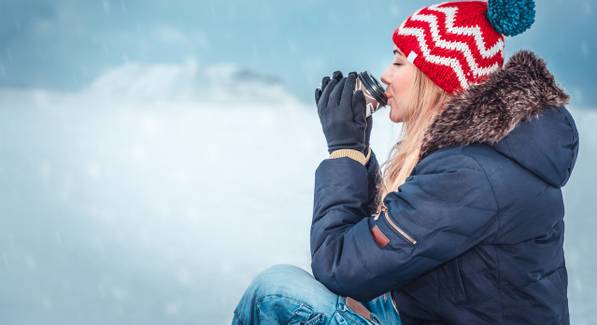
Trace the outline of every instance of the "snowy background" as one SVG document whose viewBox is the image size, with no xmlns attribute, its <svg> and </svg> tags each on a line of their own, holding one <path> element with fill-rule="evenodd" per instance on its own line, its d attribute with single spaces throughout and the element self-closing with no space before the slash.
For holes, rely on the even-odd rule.
<svg viewBox="0 0 597 325">
<path fill-rule="evenodd" d="M 308 234 L 312 209 L 314 170 L 327 153 L 311 95 L 323 75 L 338 69 L 346 71 L 368 69 L 379 75 L 391 58 L 390 30 L 423 2 L 380 1 L 366 9 L 340 2 L 304 1 L 289 10 L 266 0 L 251 6 L 230 1 L 207 2 L 123 1 L 24 1 L 0 0 L 0 207 L 0 324 L 227 324 L 243 290 L 257 273 L 273 264 L 290 263 L 310 271 Z M 580 131 L 580 151 L 574 174 L 564 190 L 566 209 L 566 255 L 569 272 L 569 295 L 572 324 L 593 324 L 597 301 L 597 254 L 592 247 L 597 218 L 592 202 L 597 191 L 597 135 L 597 101 L 593 100 L 595 64 L 588 59 L 597 42 L 583 36 L 593 9 L 591 2 L 577 1 L 580 19 L 559 1 L 546 1 L 550 6 L 532 31 L 512 40 L 510 53 L 518 47 L 536 48 L 574 98 L 570 109 Z M 349 50 L 345 45 L 331 48 L 317 30 L 321 28 L 344 40 L 348 26 L 342 17 L 354 17 L 360 9 L 376 36 L 365 30 L 356 36 L 371 43 L 370 48 Z M 387 109 L 375 114 L 372 144 L 382 162 L 399 133 L 400 126 L 389 122 Z M 230 47 L 229 41 L 246 41 L 235 33 L 246 25 L 256 38 L 248 50 Z M 567 27 L 579 33 L 561 31 L 549 42 L 539 42 L 542 36 L 550 35 L 556 19 L 571 21 Z M 290 10 L 299 11 L 307 21 L 304 28 L 281 23 Z M 280 29 L 293 36 L 274 44 L 278 36 Z M 567 52 L 551 46 L 574 43 Z M 245 14 L 259 21 L 258 27 Z"/>
</svg>

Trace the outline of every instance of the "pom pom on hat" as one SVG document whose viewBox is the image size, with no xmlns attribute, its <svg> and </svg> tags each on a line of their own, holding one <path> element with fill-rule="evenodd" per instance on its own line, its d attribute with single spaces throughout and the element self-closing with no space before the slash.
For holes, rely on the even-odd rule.
<svg viewBox="0 0 597 325">
<path fill-rule="evenodd" d="M 488 0 L 487 18 L 498 33 L 508 36 L 515 36 L 525 31 L 534 23 L 535 15 L 535 4 L 534 0 Z"/>
</svg>

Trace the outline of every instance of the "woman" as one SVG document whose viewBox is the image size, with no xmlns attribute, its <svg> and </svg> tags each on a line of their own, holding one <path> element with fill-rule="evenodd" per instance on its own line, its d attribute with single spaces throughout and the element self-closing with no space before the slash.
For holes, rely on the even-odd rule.
<svg viewBox="0 0 597 325">
<path fill-rule="evenodd" d="M 380 78 L 387 86 L 391 121 L 404 123 L 402 139 L 395 147 L 384 167 L 382 177 L 374 154 L 368 146 L 372 119 L 366 118 L 362 91 L 353 92 L 356 76 L 354 72 L 345 77 L 338 71 L 323 81 L 315 96 L 330 155 L 316 170 L 314 212 L 311 230 L 312 275 L 291 265 L 276 265 L 259 274 L 244 294 L 235 310 L 233 323 L 246 324 L 268 323 L 321 324 L 568 324 L 567 277 L 563 251 L 564 211 L 561 188 L 569 179 L 578 153 L 578 134 L 572 117 L 564 106 L 570 98 L 558 86 L 542 60 L 526 50 L 516 53 L 503 65 L 504 35 L 515 35 L 527 29 L 533 23 L 534 7 L 532 1 L 516 1 L 509 7 L 501 1 L 457 1 L 426 7 L 407 18 L 393 34 L 395 59 Z"/>
</svg>

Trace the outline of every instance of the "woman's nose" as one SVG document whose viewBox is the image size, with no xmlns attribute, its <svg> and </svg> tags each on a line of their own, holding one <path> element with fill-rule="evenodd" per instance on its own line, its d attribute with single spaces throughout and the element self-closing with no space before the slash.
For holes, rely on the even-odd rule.
<svg viewBox="0 0 597 325">
<path fill-rule="evenodd" d="M 384 84 L 389 85 L 389 82 L 385 75 L 386 74 L 383 74 L 380 79 Z"/>
</svg>

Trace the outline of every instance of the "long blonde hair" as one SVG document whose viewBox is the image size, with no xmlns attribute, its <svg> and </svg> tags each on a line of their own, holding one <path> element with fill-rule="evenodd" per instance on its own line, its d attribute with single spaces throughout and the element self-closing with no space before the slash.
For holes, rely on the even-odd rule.
<svg viewBox="0 0 597 325">
<path fill-rule="evenodd" d="M 389 193 L 397 190 L 399 186 L 403 184 L 417 164 L 422 143 L 425 133 L 435 117 L 442 109 L 445 102 L 451 98 L 449 94 L 439 87 L 417 68 L 415 70 L 414 91 L 408 101 L 409 105 L 405 108 L 406 114 L 404 118 L 400 136 L 402 140 L 397 142 L 390 152 L 388 159 L 382 166 L 382 180 L 377 186 L 377 192 L 376 203 L 377 209 L 376 213 L 379 214 L 385 207 L 383 203 L 383 199 Z"/>
</svg>

